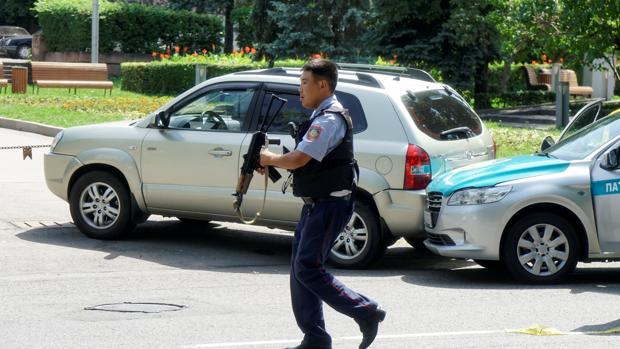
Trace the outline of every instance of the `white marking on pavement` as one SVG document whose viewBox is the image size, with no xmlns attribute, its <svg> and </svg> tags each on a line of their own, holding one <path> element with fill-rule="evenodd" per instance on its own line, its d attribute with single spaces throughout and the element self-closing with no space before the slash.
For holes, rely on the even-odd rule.
<svg viewBox="0 0 620 349">
<path fill-rule="evenodd" d="M 403 339 L 408 338 L 431 337 L 458 336 L 495 334 L 506 333 L 505 330 L 482 330 L 478 331 L 466 331 L 444 332 L 417 333 L 385 335 L 378 335 L 375 340 L 375 341 L 383 339 Z M 194 349 L 195 348 L 216 348 L 258 346 L 278 344 L 291 344 L 299 343 L 302 339 L 295 339 L 293 340 L 278 340 L 262 341 L 240 342 L 228 342 L 204 344 L 188 345 L 182 346 L 182 348 Z M 354 341 L 360 341 L 363 336 L 344 336 L 346 337 L 332 338 L 333 342 Z"/>
</svg>

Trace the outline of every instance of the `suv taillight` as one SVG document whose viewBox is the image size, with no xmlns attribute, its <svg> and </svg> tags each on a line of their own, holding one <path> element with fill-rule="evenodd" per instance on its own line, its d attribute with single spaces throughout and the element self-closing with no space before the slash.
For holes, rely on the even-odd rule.
<svg viewBox="0 0 620 349">
<path fill-rule="evenodd" d="M 413 144 L 409 144 L 407 150 L 405 166 L 405 171 L 404 190 L 414 190 L 425 189 L 431 180 L 431 167 L 429 155 L 425 150 Z"/>
</svg>

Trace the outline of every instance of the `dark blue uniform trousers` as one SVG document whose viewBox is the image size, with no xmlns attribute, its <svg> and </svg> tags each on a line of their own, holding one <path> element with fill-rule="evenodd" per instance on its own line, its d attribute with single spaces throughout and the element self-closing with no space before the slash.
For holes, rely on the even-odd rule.
<svg viewBox="0 0 620 349">
<path fill-rule="evenodd" d="M 353 212 L 353 199 L 330 198 L 325 200 L 320 200 L 313 204 L 305 204 L 302 210 L 300 220 L 296 228 L 292 250 L 292 258 L 290 280 L 290 286 L 292 305 L 297 323 L 304 334 L 303 343 L 330 346 L 331 338 L 325 328 L 322 306 L 322 300 L 336 310 L 356 320 L 368 318 L 374 314 L 378 306 L 376 302 L 348 288 L 324 269 L 324 263 L 337 236 L 345 227 Z"/>
</svg>

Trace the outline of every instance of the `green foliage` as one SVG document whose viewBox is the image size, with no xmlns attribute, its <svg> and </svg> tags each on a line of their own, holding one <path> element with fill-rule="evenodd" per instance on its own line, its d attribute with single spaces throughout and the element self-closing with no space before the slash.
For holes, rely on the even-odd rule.
<svg viewBox="0 0 620 349">
<path fill-rule="evenodd" d="M 267 62 L 253 62 L 250 58 L 240 59 L 225 59 L 230 56 L 205 55 L 193 56 L 189 56 L 173 58 L 173 60 L 167 60 L 148 63 L 121 63 L 121 74 L 123 78 L 123 90 L 156 95 L 175 95 L 194 86 L 195 72 L 195 64 L 205 64 L 207 68 L 207 78 L 211 78 L 239 71 L 258 69 L 266 67 Z"/>
<path fill-rule="evenodd" d="M 2 0 L 0 3 L 0 25 L 11 25 L 20 26 L 32 31 L 36 28 L 36 19 L 31 9 L 35 1 L 36 0 Z"/>
<path fill-rule="evenodd" d="M 252 6 L 246 5 L 248 6 L 241 6 L 236 8 L 232 11 L 231 18 L 234 24 L 235 30 L 237 33 L 236 41 L 238 47 L 253 47 L 254 33 L 254 28 L 252 25 Z"/>
<path fill-rule="evenodd" d="M 593 60 L 601 58 L 605 60 L 614 70 L 617 80 L 620 80 L 620 75 L 617 67 L 614 61 L 608 58 L 620 49 L 620 2 L 616 0 L 592 0 L 587 2 L 575 1 L 564 1 L 562 5 L 562 17 L 563 26 L 567 39 L 570 43 L 571 50 L 581 63 L 592 66 L 597 69 L 602 65 L 591 64 Z"/>
<path fill-rule="evenodd" d="M 401 64 L 425 69 L 438 68 L 445 82 L 457 88 L 471 90 L 477 95 L 476 101 L 477 105 L 485 100 L 481 97 L 486 93 L 487 65 L 498 57 L 498 34 L 494 22 L 489 19 L 489 14 L 495 10 L 494 2 L 490 0 L 472 2 L 451 0 L 411 1 L 407 2 L 399 1 L 378 0 L 374 2 L 377 14 L 372 21 L 373 34 L 371 42 L 383 56 L 396 58 Z"/>
<path fill-rule="evenodd" d="M 121 63 L 121 74 L 123 78 L 122 90 L 158 95 L 177 94 L 193 86 L 195 74 L 194 64 L 188 63 L 180 63 L 155 62 L 151 63 Z"/>
<path fill-rule="evenodd" d="M 336 2 L 325 0 L 303 0 L 294 2 L 290 1 L 273 1 L 269 4 L 274 8 L 266 11 L 277 28 L 274 39 L 267 45 L 267 50 L 279 57 L 308 57 L 319 52 L 331 58 L 337 59 L 345 57 L 349 58 L 365 54 L 368 47 L 362 38 L 366 28 L 366 20 L 368 12 L 366 1 L 356 0 L 348 0 Z"/>
<path fill-rule="evenodd" d="M 174 11 L 159 7 L 100 0 L 100 50 L 104 52 L 147 53 L 165 47 L 171 47 L 175 45 L 187 46 L 193 49 L 211 48 L 215 45 L 219 46 L 222 23 L 218 17 L 186 11 Z M 91 45 L 91 22 L 92 4 L 91 0 L 38 0 L 35 7 L 47 46 L 50 51 L 87 51 Z"/>
</svg>

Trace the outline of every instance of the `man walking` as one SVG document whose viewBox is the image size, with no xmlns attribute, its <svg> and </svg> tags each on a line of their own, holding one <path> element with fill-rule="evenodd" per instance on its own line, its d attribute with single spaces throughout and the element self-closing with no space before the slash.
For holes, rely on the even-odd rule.
<svg viewBox="0 0 620 349">
<path fill-rule="evenodd" d="M 300 126 L 294 151 L 281 155 L 273 153 L 266 149 L 261 152 L 261 165 L 278 167 L 293 170 L 293 194 L 305 201 L 293 240 L 290 280 L 290 288 L 293 311 L 298 325 L 304 334 L 304 339 L 295 349 L 331 349 L 331 338 L 325 328 L 322 307 L 323 301 L 339 312 L 353 318 L 359 325 L 363 338 L 359 348 L 367 349 L 376 337 L 379 323 L 385 318 L 386 312 L 379 308 L 376 302 L 348 288 L 323 268 L 324 264 L 335 239 L 344 228 L 352 215 L 354 202 L 352 198 L 357 176 L 353 150 L 353 136 L 351 119 L 334 94 L 338 78 L 337 66 L 328 60 L 314 60 L 303 66 L 299 90 L 301 102 L 305 108 L 314 109 L 311 118 Z"/>
</svg>

